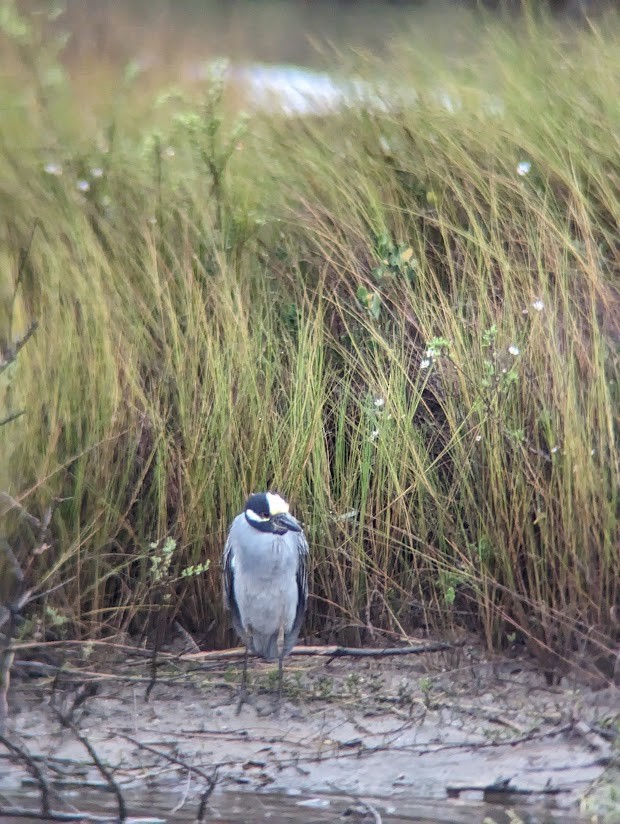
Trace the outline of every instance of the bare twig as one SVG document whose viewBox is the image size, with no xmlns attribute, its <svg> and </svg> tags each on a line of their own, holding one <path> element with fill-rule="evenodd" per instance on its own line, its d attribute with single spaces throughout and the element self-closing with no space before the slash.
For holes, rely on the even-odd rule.
<svg viewBox="0 0 620 824">
<path fill-rule="evenodd" d="M 36 330 L 38 325 L 37 321 L 32 321 L 27 330 L 22 337 L 17 339 L 15 342 L 9 343 L 6 349 L 2 355 L 2 359 L 0 362 L 0 374 L 8 368 L 16 359 L 21 350 L 32 336 Z"/>
<path fill-rule="evenodd" d="M 18 501 L 7 493 L 3 492 L 0 492 L 0 516 L 6 515 L 9 512 L 14 509 L 18 510 L 21 517 L 23 517 L 28 523 L 30 525 L 39 530 L 40 530 L 42 525 L 40 520 L 34 516 Z"/>
<path fill-rule="evenodd" d="M 4 729 L 5 723 L 8 716 L 8 691 L 10 684 L 11 669 L 14 658 L 14 653 L 11 648 L 11 642 L 15 628 L 16 614 L 15 610 L 8 608 L 8 614 L 9 620 L 2 649 L 0 651 L 0 732 Z"/>
<path fill-rule="evenodd" d="M 24 764 L 37 783 L 40 792 L 41 804 L 41 808 L 40 813 L 42 818 L 47 818 L 51 816 L 50 803 L 50 788 L 43 772 L 27 750 L 10 740 L 0 732 L 0 742 Z"/>
<path fill-rule="evenodd" d="M 74 692 L 69 692 L 63 702 L 64 706 L 60 712 L 63 720 L 62 722 L 64 726 L 68 726 L 72 723 L 75 712 L 82 705 L 90 698 L 96 694 L 98 690 L 98 684 L 93 680 L 80 683 Z M 54 692 L 58 681 L 58 679 L 62 672 L 61 668 L 56 668 L 56 676 L 54 680 Z"/>
<path fill-rule="evenodd" d="M 124 733 L 118 733 L 118 735 L 131 743 L 139 749 L 161 758 L 164 760 L 181 767 L 188 771 L 190 775 L 194 773 L 202 778 L 206 783 L 206 787 L 202 794 L 196 818 L 196 822 L 203 822 L 206 814 L 206 805 L 216 786 L 218 777 L 218 765 L 215 766 L 213 771 L 210 775 L 196 766 L 189 764 L 178 756 L 174 756 L 140 741 Z"/>
<path fill-rule="evenodd" d="M 0 427 L 13 421 L 25 414 L 25 410 L 20 410 L 20 411 L 10 414 L 6 417 L 0 421 Z"/>
<path fill-rule="evenodd" d="M 0 548 L 5 556 L 13 573 L 14 581 L 13 588 L 14 594 L 6 594 L 8 598 L 8 603 L 0 608 L 0 628 L 8 620 L 8 625 L 4 634 L 4 640 L 0 652 L 0 732 L 3 728 L 8 714 L 8 703 L 7 699 L 10 682 L 11 670 L 14 658 L 14 650 L 12 646 L 12 641 L 18 616 L 20 611 L 29 598 L 31 592 L 22 592 L 24 576 L 20 565 L 8 542 L 0 538 Z"/>
<path fill-rule="evenodd" d="M 63 725 L 68 727 L 78 741 L 82 744 L 89 754 L 95 766 L 104 779 L 116 798 L 118 813 L 118 820 L 122 823 L 127 820 L 127 806 L 119 784 L 115 779 L 110 769 L 101 759 L 87 737 L 82 734 L 71 720 L 65 717 L 54 707 L 56 714 Z"/>
<path fill-rule="evenodd" d="M 198 824 L 202 824 L 204 822 L 206 814 L 206 807 L 209 799 L 215 788 L 217 781 L 217 767 L 208 782 L 208 784 L 201 797 L 197 813 L 196 820 Z"/>
<path fill-rule="evenodd" d="M 124 733 L 120 732 L 116 734 L 131 743 L 139 749 L 161 758 L 169 763 L 177 765 L 190 772 L 194 773 L 204 779 L 205 781 L 210 782 L 213 777 L 199 768 L 176 756 L 171 755 L 148 744 L 141 742 L 137 739 Z"/>
</svg>

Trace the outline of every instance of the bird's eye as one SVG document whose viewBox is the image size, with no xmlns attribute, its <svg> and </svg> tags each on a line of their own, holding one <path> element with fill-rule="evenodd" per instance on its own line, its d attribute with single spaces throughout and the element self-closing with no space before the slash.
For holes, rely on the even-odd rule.
<svg viewBox="0 0 620 824">
<path fill-rule="evenodd" d="M 259 522 L 264 522 L 270 520 L 270 513 L 267 512 L 266 514 L 264 510 L 254 510 L 249 507 L 246 511 L 246 517 L 252 521 Z"/>
</svg>

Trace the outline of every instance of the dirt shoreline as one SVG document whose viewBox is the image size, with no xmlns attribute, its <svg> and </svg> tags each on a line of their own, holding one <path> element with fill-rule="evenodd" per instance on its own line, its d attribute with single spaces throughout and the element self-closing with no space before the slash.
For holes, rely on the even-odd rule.
<svg viewBox="0 0 620 824">
<path fill-rule="evenodd" d="M 66 714 L 77 701 L 71 720 L 113 772 L 124 793 L 163 793 L 173 805 L 196 798 L 217 764 L 217 786 L 209 805 L 216 809 L 222 792 L 250 791 L 287 796 L 301 805 L 316 795 L 358 800 L 363 821 L 365 799 L 379 799 L 384 821 L 398 820 L 410 810 L 439 804 L 453 819 L 439 817 L 439 807 L 433 820 L 456 820 L 469 805 L 484 803 L 491 812 L 494 804 L 557 810 L 558 821 L 578 820 L 580 812 L 590 821 L 620 821 L 620 803 L 613 798 L 620 719 L 620 691 L 612 686 L 598 691 L 564 679 L 561 687 L 549 687 L 533 663 L 524 660 L 490 659 L 471 646 L 455 653 L 381 659 L 331 659 L 292 655 L 286 662 L 286 700 L 275 715 L 274 667 L 254 659 L 251 672 L 251 701 L 235 716 L 239 661 L 167 661 L 158 669 L 158 680 L 145 702 L 149 660 L 99 656 L 69 667 L 69 674 L 52 676 L 52 666 L 18 661 L 9 697 L 10 715 L 7 733 L 19 739 L 64 790 L 77 787 L 97 793 L 103 779 L 72 730 L 61 726 L 55 708 Z M 26 767 L 7 757 L 0 746 L 0 793 L 12 800 L 36 795 Z M 97 693 L 80 702 L 96 683 Z"/>
</svg>

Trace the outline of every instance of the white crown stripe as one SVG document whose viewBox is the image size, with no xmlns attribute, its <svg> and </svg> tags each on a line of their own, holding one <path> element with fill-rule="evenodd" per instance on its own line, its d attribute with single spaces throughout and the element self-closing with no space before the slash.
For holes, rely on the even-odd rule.
<svg viewBox="0 0 620 824">
<path fill-rule="evenodd" d="M 267 491 L 266 496 L 268 502 L 270 514 L 272 517 L 277 515 L 288 514 L 289 510 L 289 504 L 279 495 L 268 492 Z"/>
</svg>

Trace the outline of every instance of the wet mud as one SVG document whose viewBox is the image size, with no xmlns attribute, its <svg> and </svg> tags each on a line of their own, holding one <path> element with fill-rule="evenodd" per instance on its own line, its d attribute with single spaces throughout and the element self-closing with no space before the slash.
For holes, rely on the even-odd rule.
<svg viewBox="0 0 620 824">
<path fill-rule="evenodd" d="M 530 661 L 486 659 L 470 649 L 453 656 L 445 654 L 373 660 L 343 658 L 334 660 L 294 655 L 287 659 L 285 699 L 278 707 L 273 665 L 252 660 L 249 700 L 236 715 L 240 660 L 215 662 L 196 656 L 162 663 L 147 700 L 148 664 L 106 659 L 68 668 L 68 675 L 54 678 L 27 664 L 17 667 L 10 696 L 10 730 L 46 768 L 57 789 L 67 798 L 89 798 L 89 806 L 109 812 L 112 804 L 101 775 L 73 731 L 60 723 L 58 712 L 67 716 L 113 773 L 136 814 L 191 820 L 208 778 L 217 770 L 216 787 L 208 802 L 209 821 L 475 821 L 504 822 L 509 810 L 520 810 L 523 821 L 547 821 L 614 821 L 614 789 L 620 698 L 618 688 L 595 689 L 566 680 L 553 688 Z M 26 768 L 3 754 L 0 758 L 0 791 L 4 798 L 27 807 L 36 797 L 36 784 Z"/>
</svg>

